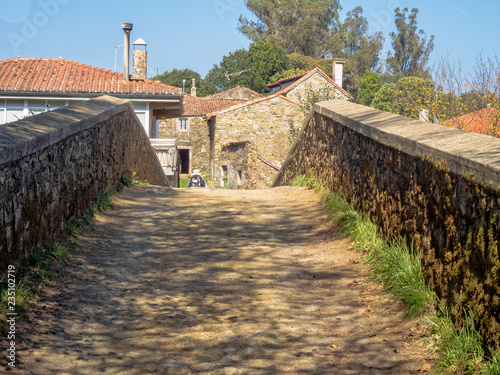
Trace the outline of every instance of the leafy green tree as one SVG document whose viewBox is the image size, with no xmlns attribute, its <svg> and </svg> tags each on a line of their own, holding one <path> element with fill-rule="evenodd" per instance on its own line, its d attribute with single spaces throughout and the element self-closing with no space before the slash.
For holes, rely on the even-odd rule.
<svg viewBox="0 0 500 375">
<path fill-rule="evenodd" d="M 250 80 L 246 86 L 260 93 L 266 93 L 268 90 L 266 86 L 267 84 L 272 82 L 271 78 L 277 73 L 286 70 L 290 69 L 290 61 L 284 49 L 274 45 L 266 43 L 252 43 L 249 49 L 250 74 L 247 76 Z"/>
<path fill-rule="evenodd" d="M 244 85 L 246 82 L 246 74 L 249 73 L 243 71 L 250 69 L 250 65 L 248 59 L 248 52 L 244 49 L 240 49 L 230 53 L 226 56 L 224 56 L 219 64 L 214 65 L 212 69 L 206 75 L 205 79 L 214 85 L 218 93 L 229 89 L 233 87 L 233 79 L 235 86 Z M 234 74 L 239 72 L 243 72 L 240 75 L 229 76 L 228 74 Z"/>
<path fill-rule="evenodd" d="M 395 8 L 395 22 L 397 33 L 391 31 L 390 36 L 392 40 L 393 54 L 389 53 L 387 64 L 389 71 L 393 74 L 399 74 L 403 77 L 416 76 L 426 78 L 430 77 L 427 66 L 430 55 L 434 48 L 434 36 L 431 36 L 428 41 L 425 33 L 422 29 L 418 30 L 418 25 L 417 21 L 418 9 L 413 7 L 411 14 L 407 16 L 408 8 L 404 8 L 401 12 L 400 8 Z"/>
<path fill-rule="evenodd" d="M 246 6 L 257 18 L 256 22 L 240 16 L 238 29 L 251 40 L 255 42 L 267 42 L 282 47 L 289 53 L 299 53 L 307 56 L 318 57 L 323 57 L 328 53 L 327 41 L 332 30 L 338 26 L 338 11 L 340 7 L 340 0 L 246 0 Z"/>
<path fill-rule="evenodd" d="M 360 87 L 358 91 L 357 99 L 358 103 L 363 105 L 370 106 L 375 96 L 382 86 L 382 77 L 378 73 L 371 71 L 367 70 L 364 74 L 360 81 Z"/>
<path fill-rule="evenodd" d="M 183 87 L 183 80 L 185 80 L 185 88 L 184 92 L 189 93 L 191 92 L 192 84 L 192 79 L 195 78 L 196 82 L 195 82 L 197 90 L 197 96 L 201 97 L 210 95 L 216 92 L 215 86 L 201 77 L 200 74 L 190 69 L 185 69 L 181 70 L 177 69 L 172 69 L 174 70 L 163 72 L 165 73 L 153 77 L 153 80 L 158 80 L 166 84 L 178 87 Z"/>
<path fill-rule="evenodd" d="M 210 70 L 205 78 L 214 85 L 219 92 L 232 88 L 234 81 L 234 86 L 242 85 L 260 93 L 266 93 L 267 89 L 266 84 L 270 83 L 272 76 L 279 72 L 289 69 L 290 65 L 289 59 L 284 50 L 277 46 L 266 43 L 252 43 L 248 51 L 241 49 L 224 56 L 221 62 Z"/>
<path fill-rule="evenodd" d="M 396 89 L 396 83 L 385 83 L 379 90 L 376 94 L 371 104 L 371 107 L 384 111 L 388 112 L 395 113 L 394 106 L 395 95 Z"/>
<path fill-rule="evenodd" d="M 375 96 L 371 106 L 378 109 L 417 119 L 419 118 L 419 112 L 422 108 L 431 110 L 431 118 L 434 114 L 433 111 L 436 95 L 433 82 L 419 77 L 404 77 L 396 83 L 388 83 L 382 86 Z"/>
</svg>

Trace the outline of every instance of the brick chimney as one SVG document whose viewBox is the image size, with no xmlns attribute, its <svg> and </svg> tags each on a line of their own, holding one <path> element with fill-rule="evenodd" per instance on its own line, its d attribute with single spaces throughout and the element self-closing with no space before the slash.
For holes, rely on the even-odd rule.
<svg viewBox="0 0 500 375">
<path fill-rule="evenodd" d="M 147 49 L 146 51 L 147 43 L 143 39 L 139 38 L 138 40 L 133 43 L 134 47 L 133 56 L 133 74 L 132 78 L 135 80 L 143 80 L 147 79 Z"/>
<path fill-rule="evenodd" d="M 192 81 L 191 95 L 195 97 L 197 96 L 195 82 L 195 78 L 193 78 Z"/>
<path fill-rule="evenodd" d="M 343 67 L 345 63 L 345 61 L 335 61 L 333 65 L 333 75 L 332 77 L 339 87 L 343 88 Z"/>
</svg>

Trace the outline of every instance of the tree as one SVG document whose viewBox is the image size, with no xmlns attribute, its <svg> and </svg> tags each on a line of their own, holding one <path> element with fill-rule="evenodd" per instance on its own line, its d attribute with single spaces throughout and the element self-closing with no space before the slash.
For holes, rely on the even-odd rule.
<svg viewBox="0 0 500 375">
<path fill-rule="evenodd" d="M 241 49 L 234 52 L 229 53 L 229 55 L 223 57 L 220 63 L 214 66 L 208 73 L 205 79 L 214 85 L 218 93 L 219 92 L 227 90 L 233 87 L 233 80 L 227 75 L 235 73 L 242 72 L 249 69 L 250 65 L 248 61 L 248 51 Z M 235 86 L 244 85 L 244 83 L 247 72 L 246 72 L 234 77 Z"/>
<path fill-rule="evenodd" d="M 266 93 L 267 89 L 266 84 L 270 83 L 272 76 L 279 72 L 289 69 L 290 65 L 289 59 L 284 50 L 279 47 L 266 43 L 252 43 L 248 51 L 241 49 L 223 57 L 222 61 L 211 69 L 205 78 L 214 85 L 219 92 L 229 89 L 233 87 L 233 79 L 235 86 L 242 85 L 260 93 Z M 232 76 L 230 75 L 241 72 L 241 74 Z"/>
<path fill-rule="evenodd" d="M 293 68 L 291 69 L 284 70 L 282 71 L 277 73 L 270 78 L 270 83 L 278 82 L 279 81 L 283 79 L 297 76 L 306 73 L 306 70 L 298 68 Z"/>
<path fill-rule="evenodd" d="M 396 85 L 395 83 L 385 83 L 379 90 L 376 94 L 371 104 L 371 107 L 384 111 L 388 112 L 395 113 L 393 103 L 395 99 Z"/>
<path fill-rule="evenodd" d="M 281 47 L 289 53 L 299 53 L 307 56 L 318 57 L 323 57 L 328 53 L 327 42 L 331 30 L 338 26 L 338 11 L 340 7 L 339 0 L 246 0 L 246 6 L 257 18 L 257 22 L 251 21 L 240 15 L 238 29 L 252 41 L 270 43 Z"/>
<path fill-rule="evenodd" d="M 434 84 L 431 80 L 427 80 L 419 77 L 404 77 L 396 83 L 386 83 L 377 93 L 372 103 L 372 107 L 378 109 L 417 119 L 419 118 L 420 110 L 425 109 L 432 110 L 435 100 L 435 95 Z"/>
<path fill-rule="evenodd" d="M 366 70 L 374 70 L 377 65 L 379 58 L 379 54 L 383 46 L 384 40 L 381 31 L 373 34 L 368 34 L 369 27 L 367 19 L 362 16 L 363 12 L 363 8 L 359 6 L 347 13 L 346 19 L 340 29 L 335 35 L 333 41 L 334 46 L 332 50 L 335 57 L 342 57 L 351 61 L 354 73 L 360 77 Z"/>
<path fill-rule="evenodd" d="M 391 31 L 390 36 L 392 40 L 393 53 L 388 55 L 387 64 L 389 71 L 393 74 L 399 74 L 403 77 L 416 76 L 426 78 L 430 77 L 427 66 L 430 55 L 434 48 L 434 35 L 427 40 L 426 35 L 422 29 L 418 30 L 417 22 L 418 8 L 413 8 L 407 19 L 408 8 L 404 8 L 402 12 L 399 8 L 395 8 L 395 22 L 397 33 Z"/>
<path fill-rule="evenodd" d="M 360 85 L 357 98 L 358 103 L 363 105 L 370 106 L 375 96 L 382 86 L 382 80 L 381 76 L 377 73 L 372 71 L 367 70 L 364 74 L 360 81 Z"/>
<path fill-rule="evenodd" d="M 183 87 L 183 80 L 185 80 L 185 88 L 184 92 L 189 93 L 191 92 L 193 78 L 196 80 L 197 96 L 201 97 L 213 94 L 216 92 L 215 86 L 201 77 L 200 74 L 190 69 L 185 69 L 181 70 L 177 69 L 172 69 L 174 70 L 164 72 L 163 74 L 158 75 L 153 78 L 153 80 L 158 80 L 166 84 L 178 87 Z"/>
</svg>

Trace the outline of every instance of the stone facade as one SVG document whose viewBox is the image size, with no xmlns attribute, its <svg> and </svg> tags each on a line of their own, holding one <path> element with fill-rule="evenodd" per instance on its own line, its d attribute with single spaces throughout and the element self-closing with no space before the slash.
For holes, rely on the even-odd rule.
<svg viewBox="0 0 500 375">
<path fill-rule="evenodd" d="M 430 124 L 338 100 L 316 104 L 314 116 L 304 129 L 274 182 L 276 186 L 290 184 L 297 175 L 315 176 L 330 190 L 342 193 L 374 221 L 385 236 L 402 235 L 422 256 L 424 273 L 440 299 L 450 306 L 452 316 L 459 323 L 466 308 L 470 308 L 487 344 L 493 347 L 500 343 L 500 253 L 498 247 L 500 240 L 500 139 Z"/>
<path fill-rule="evenodd" d="M 131 172 L 136 172 L 138 178 L 147 180 L 154 184 L 169 186 L 168 182 L 147 136 L 132 108 L 126 101 L 110 97 L 103 97 L 35 116 L 0 127 L 0 180 L 2 184 L 0 191 L 0 230 L 3 234 L 0 243 L 0 273 L 4 272 L 8 264 L 16 264 L 33 247 L 47 244 L 55 240 L 64 230 L 66 223 L 86 212 L 98 193 L 103 190 L 115 188 L 121 177 Z"/>
<path fill-rule="evenodd" d="M 344 92 L 340 91 L 336 85 L 329 78 L 327 79 L 324 75 L 317 71 L 305 79 L 299 84 L 290 89 L 286 94 L 286 97 L 300 103 L 306 103 L 313 92 L 322 92 L 329 97 L 348 100 L 349 98 Z"/>
<path fill-rule="evenodd" d="M 220 112 L 212 116 L 210 123 L 212 137 L 212 165 L 211 176 L 217 184 L 224 185 L 224 176 L 225 170 L 239 171 L 244 175 L 245 187 L 257 189 L 270 186 L 277 172 L 285 158 L 293 142 L 293 133 L 302 127 L 304 116 L 303 107 L 281 96 L 271 96 Z M 227 176 L 229 186 L 241 186 L 236 179 L 237 173 Z M 244 144 L 246 149 L 245 153 L 248 157 L 242 157 L 240 148 L 231 148 L 230 145 Z"/>
</svg>

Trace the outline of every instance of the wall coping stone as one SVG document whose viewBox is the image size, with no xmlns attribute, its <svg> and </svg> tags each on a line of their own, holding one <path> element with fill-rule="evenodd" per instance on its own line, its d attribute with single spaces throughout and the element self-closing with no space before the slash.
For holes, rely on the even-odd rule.
<svg viewBox="0 0 500 375">
<path fill-rule="evenodd" d="M 500 139 L 493 137 L 420 121 L 401 116 L 342 100 L 336 99 L 315 104 L 314 111 L 335 121 L 375 141 L 410 155 L 421 158 L 427 155 L 432 156 L 435 163 L 445 161 L 452 172 L 461 175 L 473 172 L 477 181 L 481 180 L 485 183 L 492 182 L 495 188 L 500 188 Z"/>
<path fill-rule="evenodd" d="M 116 114 L 127 111 L 135 115 L 128 101 L 106 95 L 67 107 L 61 108 L 0 126 L 0 165 L 16 160 L 41 150 L 73 135 L 88 129 Z"/>
</svg>

